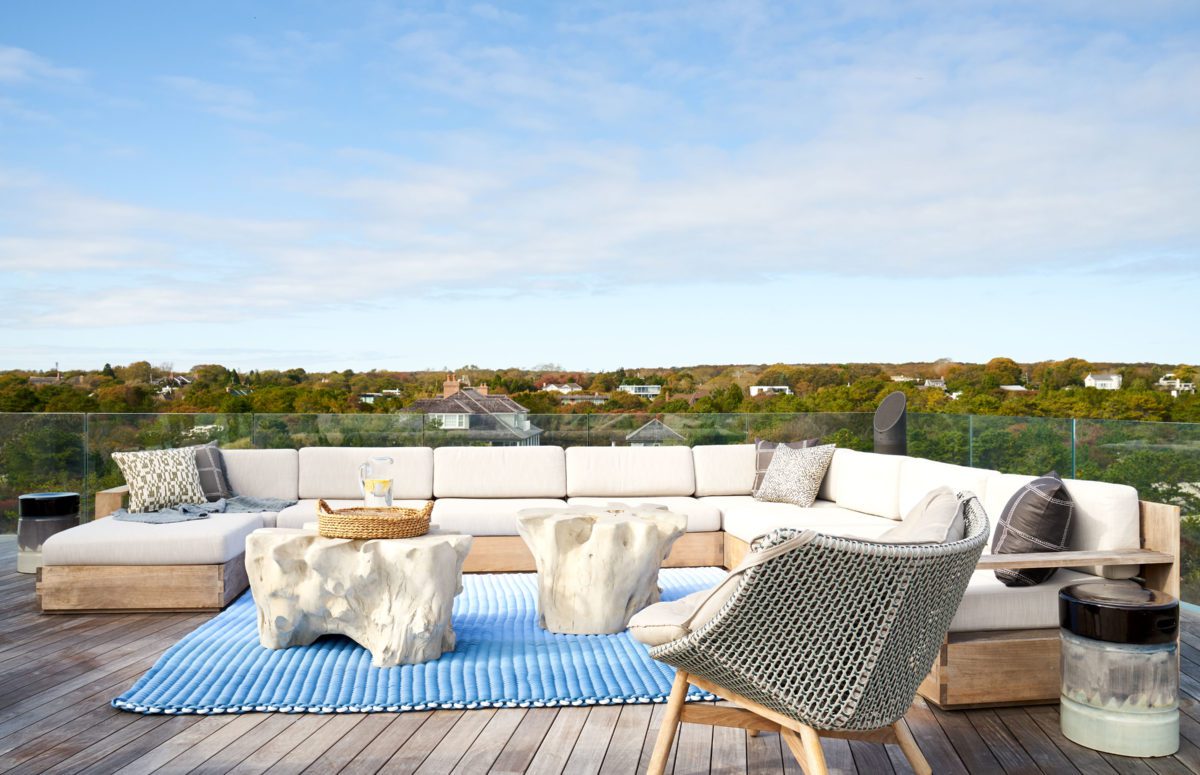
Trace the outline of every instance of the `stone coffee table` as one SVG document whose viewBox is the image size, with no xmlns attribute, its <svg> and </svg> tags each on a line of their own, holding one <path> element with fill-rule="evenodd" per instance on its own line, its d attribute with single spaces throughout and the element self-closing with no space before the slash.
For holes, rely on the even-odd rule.
<svg viewBox="0 0 1200 775">
<path fill-rule="evenodd" d="M 246 566 L 257 610 L 260 642 L 265 648 L 277 649 L 310 644 L 324 634 L 343 634 L 370 650 L 374 667 L 419 663 L 435 659 L 456 646 L 451 617 L 453 599 L 461 590 L 461 570 L 472 541 L 471 536 L 435 532 L 417 538 L 362 540 L 324 538 L 314 530 L 264 528 L 246 538 Z"/>
<path fill-rule="evenodd" d="M 686 531 L 686 517 L 663 508 L 631 507 L 616 502 L 607 506 L 585 506 L 550 509 L 528 509 L 517 512 L 518 531 L 534 555 L 538 574 L 539 600 L 539 624 L 551 632 L 571 634 L 609 634 L 623 631 L 632 615 L 659 600 L 658 573 L 674 542 Z"/>
</svg>

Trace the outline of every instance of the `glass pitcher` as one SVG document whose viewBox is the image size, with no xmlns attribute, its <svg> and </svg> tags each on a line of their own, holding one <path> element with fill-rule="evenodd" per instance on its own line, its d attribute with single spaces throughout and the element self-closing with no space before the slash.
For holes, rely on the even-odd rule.
<svg viewBox="0 0 1200 775">
<path fill-rule="evenodd" d="M 393 502 L 392 488 L 393 482 L 393 459 L 389 457 L 379 456 L 371 458 L 362 464 L 359 469 L 360 489 L 363 495 L 364 507 L 391 507 Z"/>
</svg>

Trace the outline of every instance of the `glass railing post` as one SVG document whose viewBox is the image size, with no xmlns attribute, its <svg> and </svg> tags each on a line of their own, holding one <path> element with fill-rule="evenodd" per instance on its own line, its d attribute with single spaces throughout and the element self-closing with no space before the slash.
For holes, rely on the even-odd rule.
<svg viewBox="0 0 1200 775">
<path fill-rule="evenodd" d="M 1071 422 L 1071 479 L 1077 478 L 1077 419 L 1072 417 Z"/>
<path fill-rule="evenodd" d="M 968 415 L 968 463 L 969 467 L 974 467 L 974 415 Z"/>
</svg>

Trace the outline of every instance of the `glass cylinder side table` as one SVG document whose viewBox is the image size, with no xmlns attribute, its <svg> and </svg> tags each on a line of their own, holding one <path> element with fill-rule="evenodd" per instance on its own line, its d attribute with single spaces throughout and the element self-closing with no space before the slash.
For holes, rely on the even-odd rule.
<svg viewBox="0 0 1200 775">
<path fill-rule="evenodd" d="M 18 514 L 17 539 L 18 547 L 17 570 L 21 573 L 36 573 L 42 564 L 42 546 L 46 539 L 57 533 L 79 524 L 80 498 L 79 493 L 63 492 L 20 494 L 18 501 Z"/>
</svg>

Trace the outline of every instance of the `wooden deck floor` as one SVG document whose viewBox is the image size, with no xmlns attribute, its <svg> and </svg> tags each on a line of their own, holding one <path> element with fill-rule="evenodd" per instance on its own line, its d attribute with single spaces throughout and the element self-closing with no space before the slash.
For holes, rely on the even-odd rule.
<svg viewBox="0 0 1200 775">
<path fill-rule="evenodd" d="M 150 717 L 117 711 L 107 704 L 151 666 L 161 652 L 209 616 L 180 614 L 43 616 L 35 608 L 32 577 L 16 574 L 13 543 L 0 540 L 0 773 L 262 773 L 450 773 L 630 773 L 644 771 L 662 711 L 661 706 L 613 706 L 560 709 L 445 711 L 395 714 L 308 715 L 264 714 L 206 717 Z M 936 773 L 1179 773 L 1200 771 L 1200 618 L 1187 618 L 1184 650 L 1183 743 L 1177 756 L 1148 761 L 1101 755 L 1068 742 L 1059 734 L 1057 710 L 1053 706 L 947 713 L 919 704 L 909 715 L 910 726 Z M 673 773 L 800 773 L 775 734 L 749 739 L 743 732 L 684 724 L 672 758 Z M 825 752 L 834 773 L 911 773 L 895 747 L 825 740 Z"/>
</svg>

